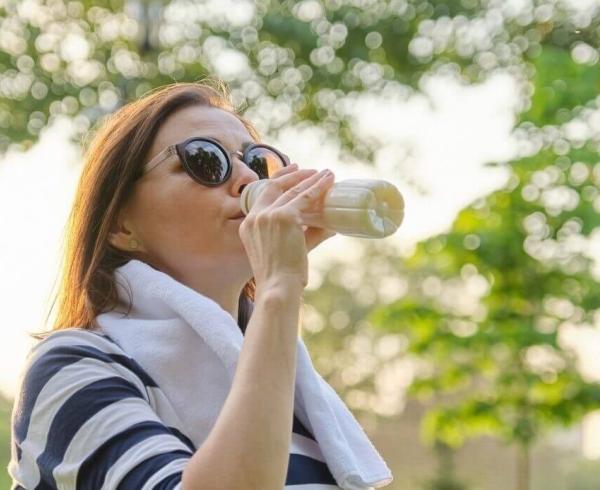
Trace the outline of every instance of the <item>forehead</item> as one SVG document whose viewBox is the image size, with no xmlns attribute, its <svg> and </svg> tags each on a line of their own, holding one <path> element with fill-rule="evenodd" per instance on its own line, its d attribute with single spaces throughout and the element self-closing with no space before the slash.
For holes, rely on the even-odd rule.
<svg viewBox="0 0 600 490">
<path fill-rule="evenodd" d="M 180 109 L 170 115 L 163 124 L 156 135 L 154 146 L 162 147 L 180 142 L 193 136 L 212 136 L 236 148 L 243 142 L 254 140 L 244 125 L 234 114 L 219 108 L 196 105 Z"/>
</svg>

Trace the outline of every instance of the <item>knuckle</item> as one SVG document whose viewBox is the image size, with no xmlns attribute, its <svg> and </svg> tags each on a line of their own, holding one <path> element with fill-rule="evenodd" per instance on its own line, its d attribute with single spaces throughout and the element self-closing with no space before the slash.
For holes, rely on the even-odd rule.
<svg viewBox="0 0 600 490">
<path fill-rule="evenodd" d="M 273 210 L 272 214 L 275 219 L 280 222 L 285 222 L 289 220 L 290 213 L 286 212 L 285 209 L 281 208 L 275 208 L 277 209 Z"/>
<path fill-rule="evenodd" d="M 251 224 L 254 219 L 254 215 L 248 214 L 245 218 L 240 225 L 240 229 L 242 229 L 246 228 Z"/>
<path fill-rule="evenodd" d="M 281 186 L 277 179 L 268 179 L 266 184 L 265 185 L 265 189 L 269 192 L 281 192 Z"/>
<path fill-rule="evenodd" d="M 282 225 L 292 225 L 300 223 L 300 217 L 295 214 L 294 210 L 284 206 L 262 210 L 253 216 L 249 215 L 240 225 L 240 231 L 244 231 L 255 226 L 261 228 L 272 226 L 273 224 Z"/>
<path fill-rule="evenodd" d="M 291 212 L 290 212 L 283 208 L 279 208 L 276 212 L 277 221 L 281 224 L 287 225 L 291 225 L 295 224 L 297 220 L 296 219 L 295 215 Z"/>
<path fill-rule="evenodd" d="M 244 233 L 244 234 L 253 226 L 254 218 L 250 218 L 246 217 L 240 225 L 239 229 L 240 233 Z"/>
<path fill-rule="evenodd" d="M 258 213 L 255 218 L 255 223 L 259 225 L 263 225 L 270 221 L 270 213 L 265 211 L 261 211 L 263 212 Z"/>
</svg>

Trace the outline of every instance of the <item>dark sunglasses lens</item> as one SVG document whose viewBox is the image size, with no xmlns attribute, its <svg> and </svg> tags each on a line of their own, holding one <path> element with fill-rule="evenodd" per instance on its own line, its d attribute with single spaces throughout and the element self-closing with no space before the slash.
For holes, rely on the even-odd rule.
<svg viewBox="0 0 600 490">
<path fill-rule="evenodd" d="M 205 182 L 218 183 L 223 181 L 226 175 L 228 168 L 227 158 L 224 154 L 217 146 L 210 142 L 198 140 L 194 140 L 187 144 L 184 151 L 184 155 L 187 163 L 194 175 Z"/>
<path fill-rule="evenodd" d="M 257 173 L 260 179 L 266 179 L 271 177 L 277 171 L 285 166 L 285 163 L 279 155 L 270 149 L 262 147 L 254 147 L 247 153 L 247 165 L 256 173 Z"/>
</svg>

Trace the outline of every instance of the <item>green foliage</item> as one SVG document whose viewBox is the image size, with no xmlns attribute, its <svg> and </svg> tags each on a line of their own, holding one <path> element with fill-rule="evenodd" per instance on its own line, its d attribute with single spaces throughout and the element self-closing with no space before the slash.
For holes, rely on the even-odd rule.
<svg viewBox="0 0 600 490">
<path fill-rule="evenodd" d="M 571 426 L 599 405 L 600 385 L 583 378 L 578 369 L 575 354 L 561 338 L 568 329 L 593 323 L 600 304 L 596 278 L 592 275 L 592 260 L 578 243 L 590 237 L 599 224 L 597 189 L 600 182 L 600 155 L 594 141 L 556 144 L 557 136 L 536 151 L 506 165 L 511 175 L 506 187 L 470 205 L 459 214 L 449 232 L 420 243 L 406 263 L 411 281 L 409 293 L 395 303 L 373 311 L 370 319 L 380 331 L 401 333 L 408 338 L 409 351 L 427 364 L 409 388 L 412 395 L 426 400 L 434 396 L 437 403 L 423 419 L 423 438 L 433 444 L 439 441 L 457 449 L 469 438 L 490 434 L 527 449 L 550 428 Z M 600 84 L 598 67 L 578 65 L 564 46 L 545 46 L 534 59 L 533 92 L 528 111 L 521 115 L 523 138 L 535 138 L 541 127 L 571 120 L 585 103 L 593 106 Z"/>
<path fill-rule="evenodd" d="M 12 402 L 0 396 L 0 488 L 4 488 L 7 489 L 11 487 L 11 479 L 6 470 L 10 457 L 10 442 L 11 434 L 10 419 L 12 408 Z"/>
<path fill-rule="evenodd" d="M 548 0 L 536 2 L 537 9 L 550 8 L 552 18 L 533 16 L 508 17 L 495 2 L 468 0 L 371 0 L 367 2 L 336 0 L 309 2 L 260 0 L 252 3 L 255 14 L 241 21 L 224 13 L 211 15 L 208 8 L 181 1 L 163 2 L 159 12 L 146 1 L 59 1 L 39 4 L 36 9 L 20 8 L 17 0 L 6 0 L 2 5 L 2 22 L 7 41 L 0 50 L 0 77 L 4 82 L 0 95 L 0 154 L 11 146 L 26 149 L 37 140 L 42 129 L 60 115 L 77 120 L 76 142 L 102 116 L 153 88 L 175 81 L 196 81 L 214 73 L 223 49 L 235 53 L 248 61 L 248 69 L 224 75 L 242 112 L 246 108 L 288 106 L 292 111 L 273 110 L 278 116 L 257 121 L 265 133 L 273 133 L 290 123 L 309 121 L 320 125 L 348 151 L 369 161 L 374 157 L 368 141 L 355 132 L 348 116 L 338 102 L 365 92 L 381 94 L 402 86 L 417 89 L 424 74 L 448 69 L 468 81 L 480 80 L 497 69 L 521 67 L 530 62 L 535 66 L 535 92 L 525 120 L 547 123 L 562 120 L 564 113 L 554 109 L 570 109 L 591 99 L 599 87 L 596 67 L 571 64 L 569 51 L 574 42 L 583 41 L 593 45 L 598 40 L 594 27 L 598 19 L 590 19 L 589 25 L 575 26 L 563 8 Z M 484 42 L 471 33 L 495 18 L 502 18 L 501 29 L 491 29 Z"/>
<path fill-rule="evenodd" d="M 567 157 L 558 157 L 548 150 L 511 164 L 516 177 L 508 186 L 460 213 L 449 233 L 420 243 L 407 264 L 416 286 L 411 293 L 390 306 L 373 311 L 371 318 L 375 325 L 387 332 L 401 332 L 409 338 L 411 352 L 430 361 L 432 368 L 412 384 L 411 391 L 415 396 L 450 393 L 462 395 L 448 406 L 430 411 L 424 422 L 425 435 L 429 441 L 440 439 L 452 446 L 460 446 L 466 438 L 482 434 L 498 435 L 507 440 L 527 444 L 540 435 L 545 427 L 568 426 L 594 407 L 600 394 L 600 386 L 584 381 L 577 370 L 573 353 L 559 342 L 561 327 L 593 321 L 593 315 L 600 305 L 596 284 L 590 272 L 590 259 L 567 245 L 574 236 L 588 236 L 600 223 L 591 203 L 578 193 L 593 181 L 581 180 L 575 184 L 568 182 L 572 161 L 593 168 L 598 162 L 598 153 L 588 150 L 575 150 Z M 457 304 L 446 299 L 453 289 L 468 288 L 469 284 L 482 290 L 476 306 L 469 311 L 460 311 Z M 544 195 L 559 187 L 570 189 L 578 199 L 568 209 L 558 210 Z M 539 177 L 544 172 L 554 177 L 544 180 Z M 555 166 L 558 158 L 564 168 Z M 581 220 L 580 215 L 588 215 L 587 221 Z M 538 188 L 533 182 L 545 184 Z"/>
<path fill-rule="evenodd" d="M 535 72 L 532 81 L 534 88 L 531 103 L 531 109 L 521 116 L 521 121 L 529 121 L 539 126 L 564 123 L 571 118 L 571 109 L 582 106 L 596 98 L 600 92 L 600 71 L 596 64 L 588 65 L 575 63 L 569 51 L 550 45 L 544 47 L 532 62 Z"/>
</svg>

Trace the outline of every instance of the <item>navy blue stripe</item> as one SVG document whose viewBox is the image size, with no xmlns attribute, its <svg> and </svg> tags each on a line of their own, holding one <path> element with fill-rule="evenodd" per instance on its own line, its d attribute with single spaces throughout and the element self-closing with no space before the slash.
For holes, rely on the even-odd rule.
<svg viewBox="0 0 600 490">
<path fill-rule="evenodd" d="M 101 335 L 110 342 L 119 347 L 120 348 L 122 347 L 111 337 L 106 334 Z"/>
<path fill-rule="evenodd" d="M 292 432 L 296 433 L 316 441 L 314 437 L 308 430 L 301 422 L 294 413 L 293 420 L 293 425 Z"/>
<path fill-rule="evenodd" d="M 109 341 L 114 344 L 120 348 L 120 345 L 113 339 L 108 334 L 104 333 L 100 333 L 96 331 L 93 331 L 89 330 L 93 333 Z"/>
<path fill-rule="evenodd" d="M 80 360 L 85 357 L 107 362 L 115 362 L 130 370 L 148 386 L 158 386 L 147 374 L 135 360 L 119 354 L 108 354 L 94 347 L 83 345 L 75 345 L 73 346 L 59 346 L 51 349 L 34 362 L 28 370 L 22 383 L 21 394 L 14 424 L 16 442 L 20 444 L 25 440 L 29 428 L 31 415 L 39 394 L 48 381 L 59 371 L 63 368 Z"/>
<path fill-rule="evenodd" d="M 189 447 L 192 452 L 196 451 L 195 445 L 193 443 L 189 438 L 176 428 L 174 427 L 168 427 L 169 430 L 174 434 L 185 444 Z"/>
<path fill-rule="evenodd" d="M 40 481 L 34 490 L 57 490 L 57 489 L 56 485 L 51 485 L 45 481 L 44 480 L 40 480 Z"/>
<path fill-rule="evenodd" d="M 80 389 L 65 401 L 54 417 L 48 431 L 47 442 L 43 452 L 38 456 L 37 461 L 42 479 L 47 481 L 55 487 L 56 485 L 52 472 L 62 461 L 68 446 L 81 426 L 96 414 L 106 407 L 114 403 L 127 398 L 144 398 L 139 390 L 130 382 L 118 376 L 113 376 L 96 381 Z"/>
<path fill-rule="evenodd" d="M 316 484 L 330 484 L 335 485 L 336 483 L 326 463 L 319 461 L 307 456 L 293 453 L 290 456 L 285 485 Z"/>
<path fill-rule="evenodd" d="M 189 459 L 189 455 L 187 451 L 180 450 L 153 456 L 135 466 L 119 484 L 115 490 L 126 490 L 139 489 L 157 472 L 173 461 L 180 459 Z"/>
<path fill-rule="evenodd" d="M 166 477 L 153 487 L 153 490 L 171 490 L 176 487 L 176 485 L 182 481 L 182 472 L 179 472 L 172 475 Z"/>
<path fill-rule="evenodd" d="M 144 421 L 133 425 L 122 431 L 114 435 L 100 446 L 83 461 L 79 468 L 78 472 L 76 488 L 87 489 L 98 489 L 102 487 L 107 473 L 120 457 L 131 448 L 144 440 L 154 436 L 164 434 L 173 436 L 169 429 L 158 422 L 152 421 Z M 189 455 L 190 457 L 194 454 L 190 451 Z"/>
</svg>

